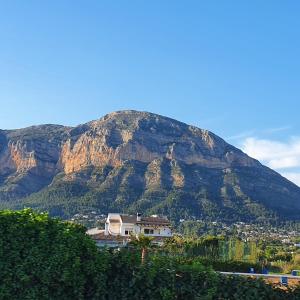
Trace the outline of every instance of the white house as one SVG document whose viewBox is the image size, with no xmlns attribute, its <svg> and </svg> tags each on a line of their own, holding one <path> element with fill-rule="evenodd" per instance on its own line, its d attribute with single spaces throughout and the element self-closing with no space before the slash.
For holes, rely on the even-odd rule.
<svg viewBox="0 0 300 300">
<path fill-rule="evenodd" d="M 154 215 L 150 217 L 142 217 L 140 213 L 135 216 L 130 215 L 115 213 L 109 213 L 105 225 L 105 236 L 120 236 L 124 237 L 132 235 L 141 234 L 148 236 L 159 237 L 171 237 L 172 235 L 171 225 L 169 220 L 165 218 Z"/>
</svg>

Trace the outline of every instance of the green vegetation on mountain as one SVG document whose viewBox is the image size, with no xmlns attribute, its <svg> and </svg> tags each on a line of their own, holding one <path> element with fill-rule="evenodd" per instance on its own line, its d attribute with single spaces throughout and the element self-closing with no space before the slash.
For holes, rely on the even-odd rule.
<svg viewBox="0 0 300 300">
<path fill-rule="evenodd" d="M 73 128 L 54 125 L 44 125 L 9 131 L 0 131 L 0 208 L 11 208 L 34 207 L 65 218 L 71 218 L 74 214 L 95 211 L 101 215 L 110 212 L 136 213 L 138 211 L 148 214 L 163 214 L 169 216 L 177 224 L 180 219 L 234 222 L 238 221 L 255 222 L 290 220 L 300 220 L 300 188 L 281 176 L 240 151 L 212 133 L 168 118 L 145 112 L 123 111 L 110 114 L 99 120 L 90 122 Z"/>
</svg>

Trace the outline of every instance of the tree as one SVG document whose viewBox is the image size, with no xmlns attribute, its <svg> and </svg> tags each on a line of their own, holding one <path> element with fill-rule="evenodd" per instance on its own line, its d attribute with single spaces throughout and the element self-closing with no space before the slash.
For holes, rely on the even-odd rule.
<svg viewBox="0 0 300 300">
<path fill-rule="evenodd" d="M 141 263 L 144 264 L 147 254 L 149 248 L 150 248 L 153 238 L 154 237 L 149 237 L 142 234 L 139 235 L 133 236 L 132 236 L 130 244 L 135 246 L 140 249 L 141 249 Z"/>
</svg>

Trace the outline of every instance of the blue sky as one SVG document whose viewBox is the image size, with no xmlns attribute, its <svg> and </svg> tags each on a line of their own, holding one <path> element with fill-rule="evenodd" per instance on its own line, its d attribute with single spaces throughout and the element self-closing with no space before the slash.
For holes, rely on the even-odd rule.
<svg viewBox="0 0 300 300">
<path fill-rule="evenodd" d="M 0 1 L 0 129 L 15 128 L 44 123 L 54 123 L 74 125 L 98 118 L 112 111 L 124 109 L 145 110 L 169 116 L 214 132 L 245 151 L 300 184 L 300 120 L 299 116 L 300 82 L 300 1 L 294 1 L 143 1 L 10 1 Z"/>
</svg>

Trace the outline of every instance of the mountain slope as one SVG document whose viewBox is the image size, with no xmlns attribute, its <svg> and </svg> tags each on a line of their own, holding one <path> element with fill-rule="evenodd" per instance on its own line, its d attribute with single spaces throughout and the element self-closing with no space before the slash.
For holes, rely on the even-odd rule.
<svg viewBox="0 0 300 300">
<path fill-rule="evenodd" d="M 0 207 L 19 207 L 25 205 L 49 210 L 52 214 L 66 216 L 82 211 L 96 210 L 105 214 L 110 211 L 157 213 L 166 214 L 175 219 L 184 218 L 193 216 L 207 219 L 233 221 L 240 220 L 291 219 L 300 219 L 300 188 L 250 157 L 212 133 L 168 118 L 146 112 L 122 111 L 109 114 L 99 120 L 90 122 L 76 127 L 67 127 L 55 125 L 41 125 L 18 130 L 0 131 Z"/>
</svg>

